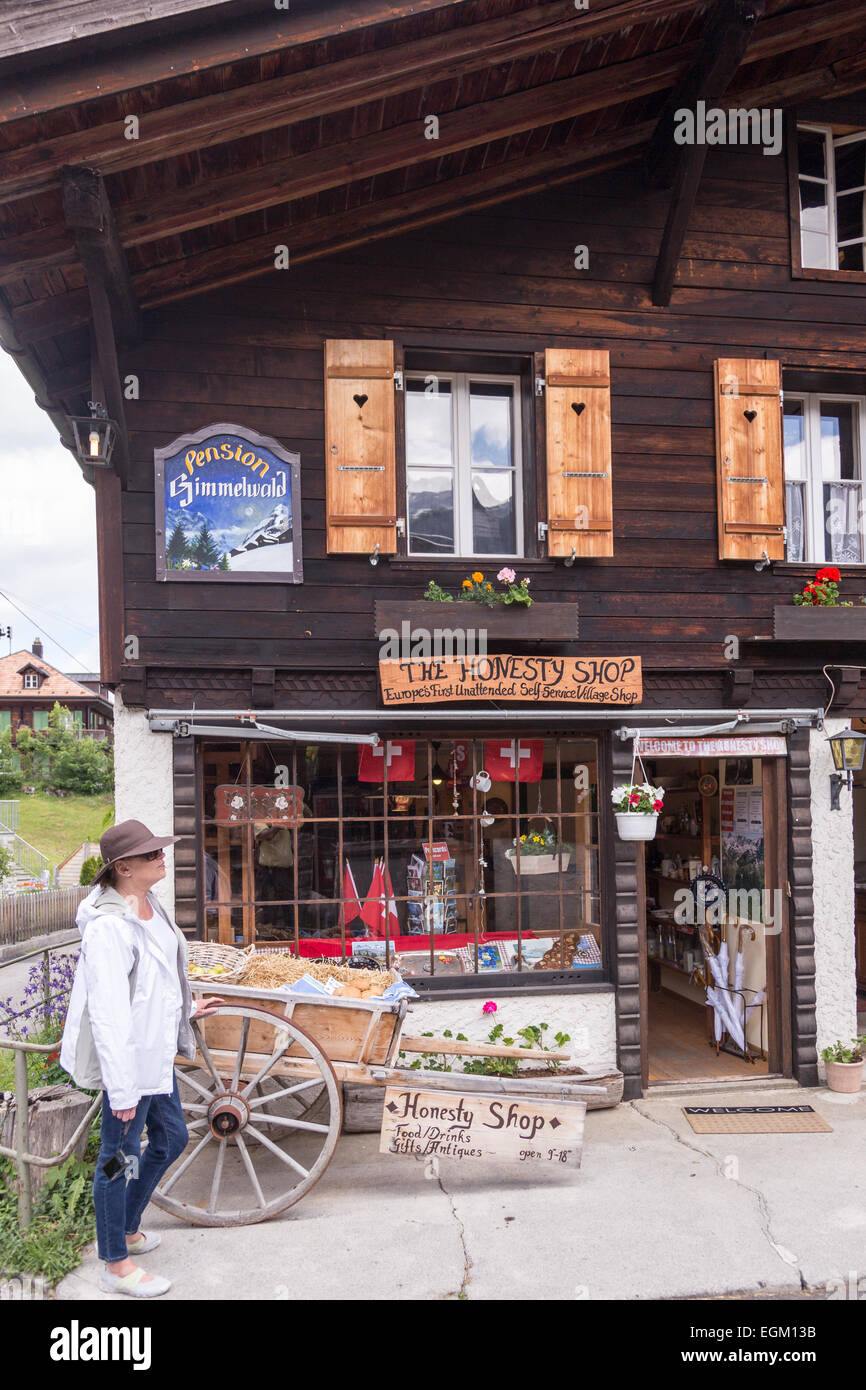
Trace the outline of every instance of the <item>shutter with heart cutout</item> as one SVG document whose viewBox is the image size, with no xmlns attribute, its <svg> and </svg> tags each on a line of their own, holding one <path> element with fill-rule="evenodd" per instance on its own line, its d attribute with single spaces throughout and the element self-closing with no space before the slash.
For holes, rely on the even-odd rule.
<svg viewBox="0 0 866 1390">
<path fill-rule="evenodd" d="M 600 350 L 547 349 L 545 359 L 548 555 L 555 556 L 597 557 L 613 555 L 610 379 L 609 352 Z"/>
<path fill-rule="evenodd" d="M 719 554 L 722 559 L 759 560 L 765 555 L 771 560 L 785 559 L 785 498 L 781 408 L 781 368 L 777 360 L 720 358 L 715 361 L 715 404 Z"/>
<path fill-rule="evenodd" d="M 326 340 L 325 344 L 325 444 L 328 553 L 373 553 L 390 554 L 396 552 L 397 526 L 395 452 L 394 343 L 387 340 Z"/>
</svg>

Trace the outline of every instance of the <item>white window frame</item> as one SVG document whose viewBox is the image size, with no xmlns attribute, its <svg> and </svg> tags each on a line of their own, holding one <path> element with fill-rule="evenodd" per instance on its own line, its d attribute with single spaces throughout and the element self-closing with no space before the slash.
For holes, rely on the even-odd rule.
<svg viewBox="0 0 866 1390">
<path fill-rule="evenodd" d="M 827 193 L 829 244 L 829 264 L 822 266 L 807 265 L 803 253 L 803 227 L 798 204 L 798 217 L 800 229 L 800 254 L 803 269 L 820 269 L 844 272 L 838 265 L 838 254 L 840 246 L 859 245 L 866 244 L 866 235 L 839 243 L 837 217 L 837 189 L 835 163 L 835 149 L 855 143 L 866 143 L 866 130 L 834 138 L 833 127 L 805 122 L 797 124 L 797 130 L 822 135 L 824 139 L 826 179 L 822 179 L 812 175 L 803 174 L 798 170 L 798 196 L 801 182 L 826 185 Z M 862 191 L 866 198 L 866 183 L 853 189 L 845 190 L 845 194 Z"/>
<path fill-rule="evenodd" d="M 805 478 L 790 477 L 785 467 L 785 483 L 804 483 L 806 499 L 804 509 L 805 533 L 804 564 L 835 564 L 835 560 L 824 555 L 825 539 L 823 490 L 824 486 L 821 465 L 821 403 L 852 404 L 857 406 L 855 451 L 859 466 L 861 555 L 866 556 L 866 452 L 866 397 L 844 393 L 784 391 L 784 403 L 800 402 L 803 406 L 805 462 Z M 866 558 L 859 563 L 866 566 Z M 846 566 L 857 562 L 845 562 Z"/>
<path fill-rule="evenodd" d="M 406 381 L 420 381 L 425 383 L 433 377 L 439 382 L 450 382 L 454 488 L 454 551 L 440 551 L 435 554 L 450 558 L 476 558 L 490 563 L 502 559 L 522 559 L 525 553 L 525 542 L 523 526 L 523 470 L 521 424 L 521 379 L 519 375 L 479 372 L 414 371 L 406 373 Z M 482 384 L 504 384 L 512 386 L 512 469 L 515 507 L 515 538 L 518 547 L 513 551 L 495 554 L 475 551 L 473 547 L 472 503 L 472 473 L 470 421 L 470 382 Z M 410 468 L 430 468 L 432 472 L 435 465 L 415 464 L 409 460 L 407 440 L 406 473 L 406 511 L 407 555 L 412 558 L 431 559 L 435 556 L 429 551 L 413 551 L 408 499 L 408 473 Z"/>
<path fill-rule="evenodd" d="M 38 674 L 34 672 L 24 672 L 24 689 L 38 689 L 40 684 Z"/>
</svg>

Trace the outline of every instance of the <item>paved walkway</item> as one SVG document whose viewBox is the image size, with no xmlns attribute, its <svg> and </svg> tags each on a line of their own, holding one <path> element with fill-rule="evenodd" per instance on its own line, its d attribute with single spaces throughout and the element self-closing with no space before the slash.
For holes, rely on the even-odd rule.
<svg viewBox="0 0 866 1390">
<path fill-rule="evenodd" d="M 399 1299 L 649 1299 L 731 1294 L 801 1296 L 804 1288 L 841 1298 L 852 1274 L 866 1297 L 866 1090 L 851 1098 L 781 1086 L 652 1097 L 588 1115 L 583 1166 L 578 1172 L 544 1173 L 530 1182 L 503 1163 L 474 1167 L 440 1159 L 440 1178 L 428 1179 L 419 1160 L 378 1155 L 378 1135 L 344 1136 L 319 1186 L 282 1218 L 241 1229 L 210 1229 L 187 1226 L 151 1206 L 144 1228 L 161 1232 L 164 1244 L 141 1262 L 174 1282 L 166 1300 Z M 753 1135 L 694 1135 L 681 1109 L 686 1104 L 775 1104 L 810 1103 L 833 1125 L 833 1134 Z M 62 1300 L 105 1299 L 96 1286 L 100 1265 L 92 1249 L 79 1269 L 60 1283 L 57 1293 Z"/>
</svg>

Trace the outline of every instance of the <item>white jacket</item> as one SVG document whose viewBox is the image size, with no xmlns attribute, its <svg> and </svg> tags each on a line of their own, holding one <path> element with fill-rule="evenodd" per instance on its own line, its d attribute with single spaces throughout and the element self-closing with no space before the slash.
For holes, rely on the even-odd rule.
<svg viewBox="0 0 866 1390">
<path fill-rule="evenodd" d="M 81 1088 L 106 1090 L 112 1110 L 133 1109 L 144 1095 L 170 1094 L 174 1084 L 174 1059 L 178 1053 L 190 1059 L 195 1056 L 195 1039 L 189 1022 L 196 1008 L 187 979 L 188 952 L 184 936 L 151 893 L 147 900 L 171 927 L 179 942 L 177 963 L 166 959 L 154 932 L 136 918 L 116 889 L 97 886 L 79 907 L 75 922 L 82 936 L 82 946 L 69 1003 L 59 1062 Z M 182 1001 L 180 1020 L 176 1026 L 177 993 L 174 972 L 179 979 Z"/>
</svg>

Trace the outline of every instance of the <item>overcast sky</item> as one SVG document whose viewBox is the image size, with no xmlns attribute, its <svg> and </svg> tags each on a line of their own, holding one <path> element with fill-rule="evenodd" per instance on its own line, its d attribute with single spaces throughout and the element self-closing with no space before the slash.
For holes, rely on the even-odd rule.
<svg viewBox="0 0 866 1390">
<path fill-rule="evenodd" d="M 0 462 L 0 627 L 12 626 L 12 650 L 29 649 L 35 636 L 42 637 L 45 659 L 62 671 L 99 671 L 96 541 L 94 491 L 85 483 L 73 455 L 61 446 L 53 421 L 35 404 L 33 392 L 9 355 L 0 350 L 0 406 L 3 423 Z M 0 638 L 0 656 L 9 653 L 9 641 Z"/>
</svg>

